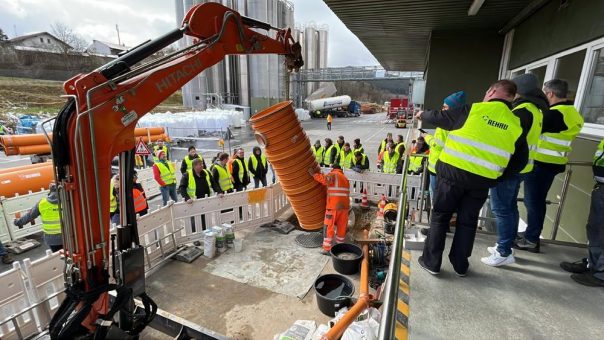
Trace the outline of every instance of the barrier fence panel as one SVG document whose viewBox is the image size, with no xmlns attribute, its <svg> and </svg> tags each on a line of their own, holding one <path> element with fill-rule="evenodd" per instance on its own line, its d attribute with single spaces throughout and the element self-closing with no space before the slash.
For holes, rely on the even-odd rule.
<svg viewBox="0 0 604 340">
<path fill-rule="evenodd" d="M 400 190 L 401 174 L 390 174 L 375 172 L 370 172 L 366 171 L 361 173 L 350 170 L 343 170 L 350 183 L 350 197 L 354 199 L 360 199 L 362 195 L 362 191 L 367 187 L 367 196 L 369 201 L 378 202 L 383 194 L 390 200 L 396 200 L 400 195 Z M 321 168 L 324 174 L 329 173 L 330 169 L 328 168 Z"/>
<path fill-rule="evenodd" d="M 12 240 L 11 239 L 8 228 L 8 222 L 5 217 L 4 210 L 4 209 L 1 203 L 0 205 L 0 240 L 3 244 L 7 243 Z"/>
<path fill-rule="evenodd" d="M 39 303 L 38 307 L 33 309 L 40 330 L 46 329 L 52 317 L 59 307 L 66 294 L 60 292 L 64 291 L 64 277 L 63 275 L 65 264 L 64 260 L 59 252 L 53 253 L 48 249 L 45 256 L 32 262 L 29 258 L 23 260 L 24 268 L 28 278 L 31 295 L 31 302 L 34 304 Z M 48 297 L 55 295 L 55 297 L 48 299 Z"/>
<path fill-rule="evenodd" d="M 49 191 L 46 190 L 24 195 L 15 196 L 11 198 L 1 199 L 0 202 L 3 208 L 4 220 L 11 239 L 14 240 L 25 237 L 40 232 L 42 226 L 40 217 L 36 218 L 33 222 L 25 225 L 21 229 L 13 224 L 13 220 L 22 216 L 29 212 L 29 210 L 43 198 L 47 196 L 48 192 Z"/>
<path fill-rule="evenodd" d="M 156 267 L 164 261 L 168 255 L 174 252 L 177 247 L 175 235 L 181 228 L 175 229 L 173 214 L 172 212 L 173 202 L 169 202 L 168 205 L 156 210 L 151 213 L 139 218 L 138 222 L 139 242 L 145 249 L 145 270 L 148 271 Z"/>
<path fill-rule="evenodd" d="M 42 231 L 41 221 L 40 217 L 36 218 L 34 222 L 25 225 L 20 229 L 13 224 L 13 220 L 24 215 L 36 204 L 43 198 L 48 195 L 48 189 L 32 193 L 25 195 L 17 195 L 10 198 L 0 197 L 0 240 L 5 243 L 32 235 Z M 143 187 L 148 198 L 155 196 L 160 194 L 159 186 L 153 177 L 152 168 L 138 170 L 138 178 Z"/>
<path fill-rule="evenodd" d="M 0 274 L 0 339 L 20 339 L 27 338 L 36 334 L 38 330 L 33 313 L 28 311 L 16 317 L 13 316 L 28 308 L 32 303 L 29 298 L 23 277 L 24 275 L 19 263 L 14 263 L 12 269 Z"/>
<path fill-rule="evenodd" d="M 286 196 L 279 182 L 271 187 L 272 191 L 272 200 L 273 218 L 280 215 L 286 211 L 289 207 L 289 203 Z"/>
</svg>

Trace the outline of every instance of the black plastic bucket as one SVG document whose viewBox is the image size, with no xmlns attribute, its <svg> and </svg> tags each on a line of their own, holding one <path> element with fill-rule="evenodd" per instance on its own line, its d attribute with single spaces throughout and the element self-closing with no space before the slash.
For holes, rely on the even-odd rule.
<svg viewBox="0 0 604 340">
<path fill-rule="evenodd" d="M 314 285 L 318 307 L 322 313 L 333 318 L 336 312 L 342 308 L 350 306 L 351 298 L 355 289 L 353 283 L 347 278 L 338 274 L 328 274 L 320 276 L 315 282 Z"/>
<path fill-rule="evenodd" d="M 363 257 L 363 253 L 362 249 L 358 246 L 354 244 L 346 243 L 335 244 L 331 249 L 331 255 L 332 261 L 334 268 L 338 273 L 346 275 L 350 275 L 355 274 L 359 271 L 361 262 Z"/>
</svg>

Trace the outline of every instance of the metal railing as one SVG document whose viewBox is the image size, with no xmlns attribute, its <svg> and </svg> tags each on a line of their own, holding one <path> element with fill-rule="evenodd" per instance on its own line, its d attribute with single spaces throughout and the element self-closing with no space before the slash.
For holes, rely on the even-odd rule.
<svg viewBox="0 0 604 340">
<path fill-rule="evenodd" d="M 581 167 L 586 166 L 592 167 L 592 162 L 578 161 L 570 161 L 566 164 L 569 166 L 565 173 L 559 201 L 557 202 L 553 202 L 550 204 L 556 204 L 558 205 L 555 216 L 550 237 L 551 240 L 556 240 L 557 235 L 560 223 L 562 213 L 566 199 L 568 188 L 570 184 L 570 180 L 573 172 L 573 166 L 577 166 Z"/>
<path fill-rule="evenodd" d="M 407 195 L 408 165 L 411 157 L 407 155 L 404 160 L 403 171 L 401 183 L 401 195 L 399 199 L 399 210 L 395 227 L 392 248 L 392 256 L 389 265 L 388 274 L 382 296 L 384 296 L 382 317 L 380 322 L 379 339 L 384 340 L 395 339 L 396 318 L 398 291 L 398 283 L 400 279 L 400 270 L 404 245 L 405 228 L 413 222 L 408 218 L 411 214 L 406 214 L 406 207 L 409 201 Z M 574 167 L 592 166 L 592 162 L 580 161 L 570 161 L 566 164 L 569 166 L 565 173 L 559 200 L 555 202 L 548 201 L 548 204 L 554 204 L 558 205 L 553 223 L 550 240 L 555 241 L 557 235 L 564 206 Z M 422 192 L 425 184 L 425 176 L 422 176 L 420 188 Z M 424 205 L 420 202 L 420 222 Z M 423 203 L 423 192 L 419 201 Z M 424 175 L 426 171 L 426 167 L 424 162 Z M 413 155 L 423 157 L 425 155 Z"/>
<path fill-rule="evenodd" d="M 331 68 L 309 69 L 303 69 L 293 76 L 291 80 L 297 82 L 314 82 L 333 81 L 352 80 L 356 81 L 361 80 L 368 81 L 372 80 L 397 79 L 423 79 L 423 72 L 388 71 L 381 67 L 377 66 L 369 66 L 367 67 L 347 67 Z"/>
<path fill-rule="evenodd" d="M 555 205 L 557 206 L 552 224 L 552 229 L 549 238 L 543 238 L 544 240 L 551 241 L 556 241 L 556 240 L 560 226 L 561 219 L 564 208 L 571 179 L 573 172 L 573 167 L 592 167 L 592 161 L 569 161 L 567 164 L 568 168 L 565 170 L 561 188 L 559 195 L 559 199 L 556 201 L 546 200 L 546 206 Z M 494 221 L 497 219 L 492 216 L 480 216 L 478 220 L 485 221 Z M 483 207 L 483 211 L 489 211 L 487 205 L 490 204 L 490 195 Z M 518 197 L 517 202 L 524 202 L 524 197 Z M 493 232 L 486 230 L 482 230 L 483 233 L 493 234 Z M 573 242 L 564 242 L 568 244 Z"/>
</svg>

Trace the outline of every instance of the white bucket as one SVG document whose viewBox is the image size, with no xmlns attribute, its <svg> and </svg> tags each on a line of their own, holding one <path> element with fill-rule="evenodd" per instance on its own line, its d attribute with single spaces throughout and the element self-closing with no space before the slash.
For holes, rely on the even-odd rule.
<svg viewBox="0 0 604 340">
<path fill-rule="evenodd" d="M 243 247 L 243 239 L 233 239 L 234 247 L 235 252 L 241 252 Z"/>
</svg>

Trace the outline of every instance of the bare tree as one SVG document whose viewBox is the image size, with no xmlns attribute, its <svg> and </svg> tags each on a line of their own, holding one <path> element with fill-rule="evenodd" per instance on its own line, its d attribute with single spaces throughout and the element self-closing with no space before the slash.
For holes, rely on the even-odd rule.
<svg viewBox="0 0 604 340">
<path fill-rule="evenodd" d="M 4 33 L 2 29 L 0 27 L 0 42 L 3 41 L 5 41 L 9 39 L 8 36 Z"/>
<path fill-rule="evenodd" d="M 85 51 L 88 45 L 84 38 L 83 38 L 75 32 L 67 25 L 61 22 L 56 22 L 51 25 L 51 32 L 54 36 L 62 41 L 68 45 L 61 45 L 60 51 L 64 53 L 75 52 L 81 52 Z"/>
</svg>

